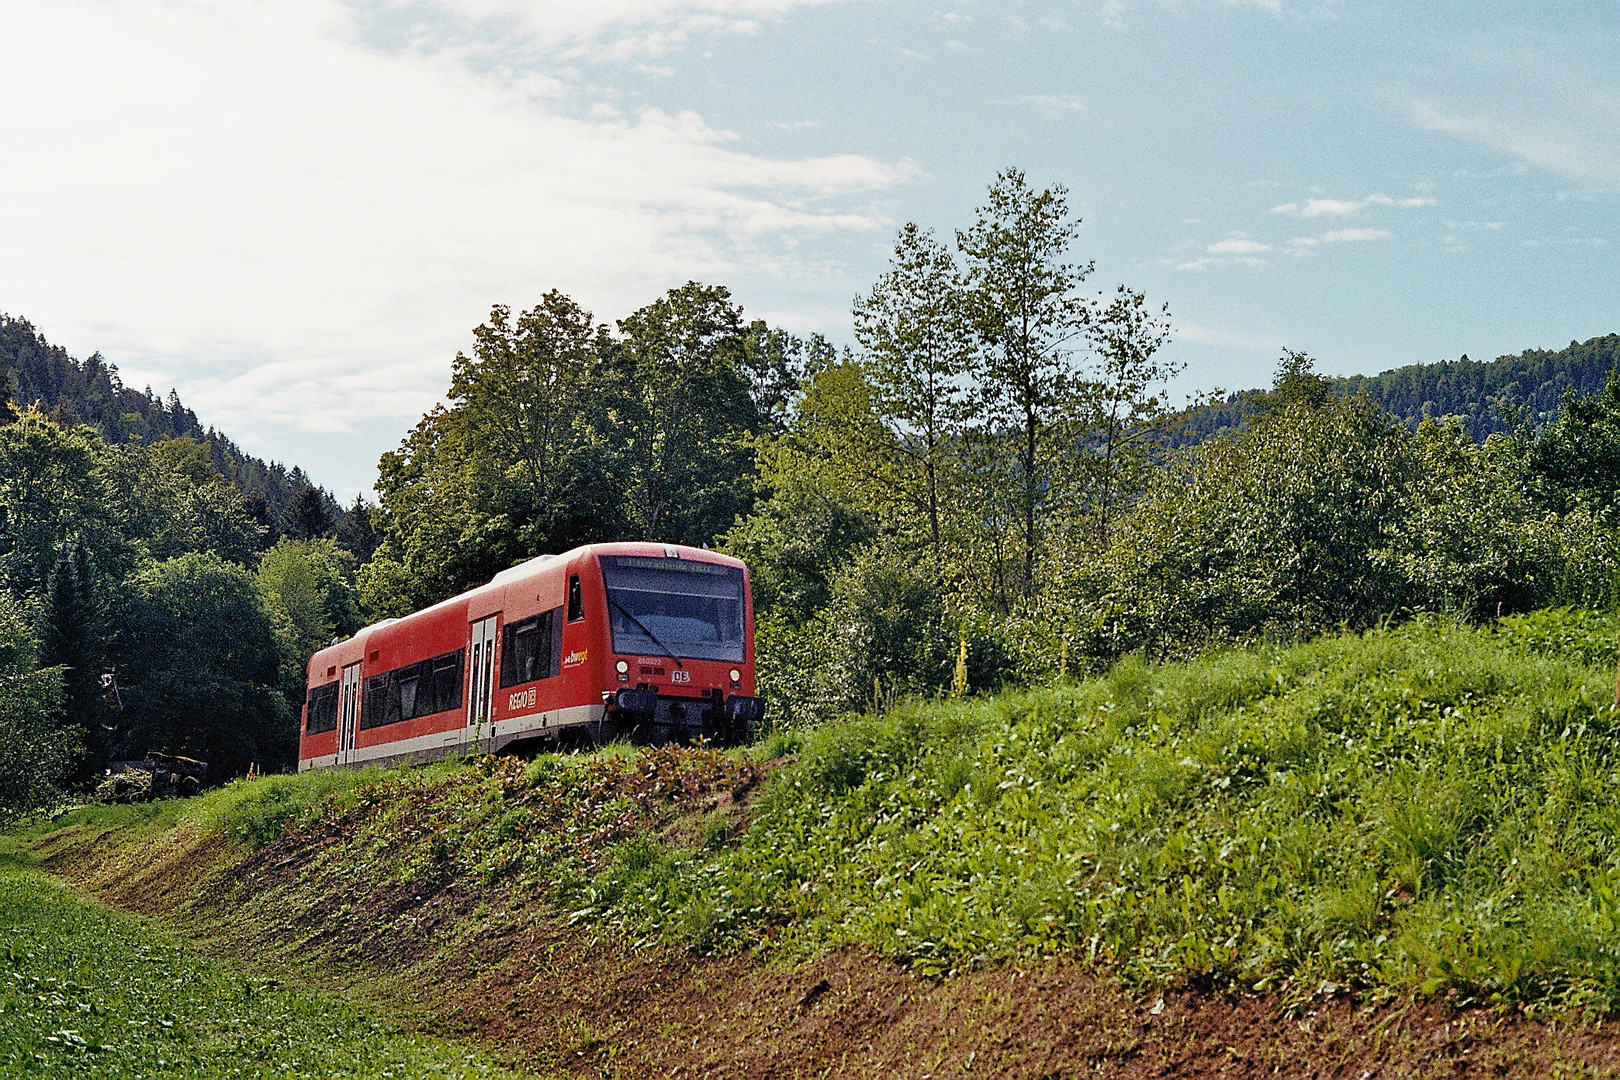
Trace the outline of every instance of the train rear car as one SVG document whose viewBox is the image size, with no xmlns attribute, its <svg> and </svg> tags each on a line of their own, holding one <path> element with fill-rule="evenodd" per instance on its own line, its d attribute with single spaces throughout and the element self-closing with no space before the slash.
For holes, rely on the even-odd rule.
<svg viewBox="0 0 1620 1080">
<path fill-rule="evenodd" d="M 300 745 L 300 769 L 432 760 L 456 753 L 496 752 L 519 744 L 626 736 L 642 740 L 740 740 L 764 715 L 764 701 L 755 695 L 753 617 L 747 567 L 735 558 L 684 546 L 643 543 L 589 545 L 558 556 L 542 556 L 500 573 L 490 583 L 398 620 L 381 622 L 312 656 Z"/>
</svg>

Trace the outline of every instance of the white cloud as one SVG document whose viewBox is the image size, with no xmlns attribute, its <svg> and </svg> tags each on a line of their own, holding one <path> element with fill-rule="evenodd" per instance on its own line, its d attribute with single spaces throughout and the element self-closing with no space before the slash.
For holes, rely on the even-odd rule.
<svg viewBox="0 0 1620 1080">
<path fill-rule="evenodd" d="M 1073 113 L 1086 111 L 1086 104 L 1080 99 L 1070 95 L 1038 94 L 1027 94 L 1019 96 L 1018 101 L 1049 114 Z"/>
<path fill-rule="evenodd" d="M 608 319 L 687 279 L 824 282 L 837 268 L 804 260 L 798 238 L 882 232 L 891 224 L 871 200 L 919 174 L 913 164 L 848 154 L 792 159 L 765 158 L 694 113 L 627 109 L 577 91 L 557 67 L 486 71 L 457 48 L 409 48 L 388 53 L 356 43 L 355 15 L 336 0 L 241 3 L 153 0 L 138 7 L 94 0 L 11 0 L 0 19 L 0 32 L 15 44 L 0 71 L 0 100 L 29 105 L 0 110 L 0 301 L 80 356 L 99 347 L 140 386 L 144 374 L 178 386 L 188 405 L 250 447 L 315 468 L 298 454 L 298 432 L 357 432 L 341 486 L 361 487 L 377 454 L 444 389 L 449 358 L 496 301 L 528 305 L 549 287 L 563 288 Z M 713 17 L 725 30 L 782 13 L 792 0 L 709 0 L 526 5 L 464 0 L 441 6 L 538 25 L 549 12 L 565 24 L 546 32 L 566 46 Z"/>
<path fill-rule="evenodd" d="M 1375 228 L 1355 228 L 1329 231 L 1322 236 L 1322 242 L 1328 243 L 1361 242 L 1389 238 L 1392 234 L 1387 230 Z"/>
<path fill-rule="evenodd" d="M 1372 206 L 1379 206 L 1409 209 L 1436 205 L 1436 200 L 1431 197 L 1412 197 L 1396 199 L 1380 193 L 1357 200 L 1315 198 L 1287 203 L 1272 207 L 1271 213 L 1285 214 L 1305 219 L 1348 216 Z"/>
<path fill-rule="evenodd" d="M 1284 347 L 1284 339 L 1278 334 L 1248 331 L 1183 322 L 1178 322 L 1174 328 L 1174 339 L 1178 342 L 1200 345 L 1231 347 L 1252 350 L 1274 350 Z"/>
<path fill-rule="evenodd" d="M 1319 237 L 1295 237 L 1290 239 L 1289 243 L 1296 248 L 1309 248 L 1324 244 L 1358 242 L 1390 238 L 1392 234 L 1386 230 L 1374 228 L 1359 228 L 1353 229 L 1330 230 Z"/>
<path fill-rule="evenodd" d="M 1269 245 L 1251 239 L 1240 237 L 1232 237 L 1212 244 L 1206 249 L 1209 254 L 1218 255 L 1251 255 L 1273 251 Z"/>
<path fill-rule="evenodd" d="M 720 33 L 752 34 L 796 8 L 841 2 L 845 0 L 587 0 L 426 0 L 424 7 L 458 23 L 491 23 L 505 35 L 516 35 L 537 47 L 560 51 L 563 55 L 618 60 L 633 55 L 659 55 L 675 50 L 697 35 Z M 395 6 L 387 0 L 365 0 L 355 6 L 375 11 Z"/>
<path fill-rule="evenodd" d="M 1478 32 L 1447 41 L 1434 61 L 1416 67 L 1408 87 L 1394 95 L 1415 126 L 1473 143 L 1509 157 L 1515 165 L 1533 167 L 1585 184 L 1612 190 L 1620 186 L 1620 77 L 1612 61 L 1620 41 L 1610 25 L 1608 32 L 1575 31 L 1552 33 L 1516 28 L 1511 31 Z"/>
</svg>

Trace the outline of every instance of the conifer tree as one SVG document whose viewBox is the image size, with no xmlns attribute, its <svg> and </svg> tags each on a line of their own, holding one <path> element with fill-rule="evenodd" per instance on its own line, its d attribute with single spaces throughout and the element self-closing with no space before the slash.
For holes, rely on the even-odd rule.
<svg viewBox="0 0 1620 1080">
<path fill-rule="evenodd" d="M 101 593 L 93 556 L 81 539 L 75 538 L 63 546 L 48 576 L 39 619 L 40 659 L 42 666 L 63 666 L 63 720 L 83 749 L 69 776 L 70 783 L 84 783 L 97 775 L 105 764 L 109 717 L 101 695 L 100 678 L 106 663 L 106 605 Z"/>
</svg>

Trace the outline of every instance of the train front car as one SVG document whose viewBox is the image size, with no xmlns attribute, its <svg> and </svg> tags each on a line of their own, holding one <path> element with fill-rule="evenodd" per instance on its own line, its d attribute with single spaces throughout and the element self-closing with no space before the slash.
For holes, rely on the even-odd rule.
<svg viewBox="0 0 1620 1080">
<path fill-rule="evenodd" d="M 585 546 L 558 556 L 541 556 L 502 572 L 489 583 L 398 620 L 386 620 L 315 654 L 310 661 L 299 754 L 300 769 L 431 760 L 453 753 L 480 753 L 623 736 L 642 741 L 741 740 L 764 715 L 764 701 L 755 696 L 752 607 L 746 566 L 732 557 L 676 545 L 624 543 Z"/>
<path fill-rule="evenodd" d="M 753 616 L 747 568 L 740 560 L 712 552 L 671 545 L 625 544 L 596 546 L 592 551 L 603 617 L 598 638 L 605 647 L 604 662 L 598 669 L 604 685 L 605 722 L 613 729 L 649 741 L 689 740 L 698 737 L 739 742 L 764 716 L 765 702 L 755 695 Z"/>
</svg>

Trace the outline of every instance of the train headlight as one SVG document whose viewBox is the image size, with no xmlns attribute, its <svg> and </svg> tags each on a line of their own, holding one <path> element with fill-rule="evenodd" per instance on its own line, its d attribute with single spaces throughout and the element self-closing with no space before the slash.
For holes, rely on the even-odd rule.
<svg viewBox="0 0 1620 1080">
<path fill-rule="evenodd" d="M 623 682 L 628 680 L 628 673 L 629 665 L 625 660 L 619 660 L 615 667 L 617 676 L 617 680 Z"/>
<path fill-rule="evenodd" d="M 729 676 L 731 688 L 736 689 L 740 688 L 741 671 L 734 668 L 729 671 Z"/>
</svg>

